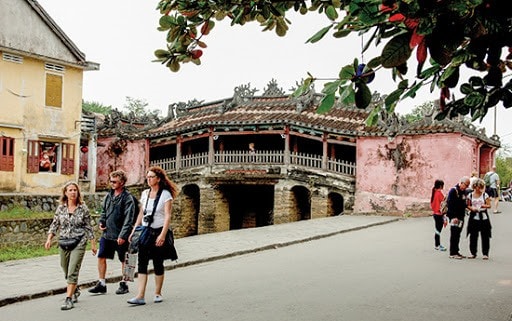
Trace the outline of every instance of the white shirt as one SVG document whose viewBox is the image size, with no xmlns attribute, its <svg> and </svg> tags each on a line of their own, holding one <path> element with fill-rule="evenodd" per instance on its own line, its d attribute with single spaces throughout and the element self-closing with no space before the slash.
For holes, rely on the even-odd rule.
<svg viewBox="0 0 512 321">
<path fill-rule="evenodd" d="M 152 228 L 159 228 L 164 225 L 165 213 L 165 203 L 172 200 L 171 193 L 167 190 L 163 190 L 162 192 L 153 217 L 153 221 L 150 226 Z M 142 192 L 141 199 L 141 203 L 145 212 L 145 216 L 150 216 L 153 210 L 153 206 L 155 199 L 153 198 L 148 198 L 149 193 L 149 189 Z M 142 225 L 146 226 L 149 224 L 143 219 Z"/>
</svg>

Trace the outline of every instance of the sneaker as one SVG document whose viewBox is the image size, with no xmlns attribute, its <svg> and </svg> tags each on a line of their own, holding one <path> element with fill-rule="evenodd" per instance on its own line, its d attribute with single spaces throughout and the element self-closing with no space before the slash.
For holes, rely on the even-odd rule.
<svg viewBox="0 0 512 321">
<path fill-rule="evenodd" d="M 120 282 L 119 287 L 116 291 L 116 295 L 117 294 L 119 295 L 128 293 L 129 291 L 128 284 L 127 286 L 126 282 Z"/>
<path fill-rule="evenodd" d="M 444 246 L 440 245 L 434 248 L 436 249 L 434 250 L 445 251 L 447 250 Z"/>
<path fill-rule="evenodd" d="M 133 298 L 128 300 L 127 303 L 137 305 L 145 305 L 145 301 L 142 297 L 142 299 L 140 299 L 136 297 Z"/>
<path fill-rule="evenodd" d="M 64 302 L 61 307 L 61 310 L 69 310 L 73 308 L 74 306 L 74 305 L 71 298 L 70 297 L 66 297 L 65 301 Z"/>
<path fill-rule="evenodd" d="M 154 299 L 154 303 L 161 303 L 163 300 L 162 296 L 160 295 L 155 295 Z"/>
<path fill-rule="evenodd" d="M 101 282 L 98 282 L 95 287 L 92 288 L 88 290 L 89 293 L 98 294 L 103 294 L 107 292 L 107 288 L 106 285 L 102 285 Z"/>
<path fill-rule="evenodd" d="M 78 302 L 78 298 L 81 294 L 80 287 L 77 286 L 73 295 L 72 301 L 73 303 L 77 303 Z"/>
</svg>

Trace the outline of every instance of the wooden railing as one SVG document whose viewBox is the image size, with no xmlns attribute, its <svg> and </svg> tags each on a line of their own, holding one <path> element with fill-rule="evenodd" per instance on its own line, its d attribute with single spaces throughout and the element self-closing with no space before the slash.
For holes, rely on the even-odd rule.
<svg viewBox="0 0 512 321">
<path fill-rule="evenodd" d="M 285 165 L 285 156 L 283 151 L 258 151 L 254 152 L 244 151 L 216 151 L 213 156 L 213 164 L 209 164 L 209 156 L 207 152 L 181 156 L 179 167 L 177 170 L 176 157 L 157 160 L 149 162 L 151 166 L 160 166 L 166 171 L 172 172 L 179 170 L 183 170 L 210 165 L 241 165 L 245 164 L 266 165 Z M 351 176 L 355 176 L 356 167 L 355 163 L 343 160 L 331 159 L 327 160 L 326 169 L 322 165 L 322 156 L 291 151 L 288 164 L 308 168 L 319 169 Z"/>
</svg>

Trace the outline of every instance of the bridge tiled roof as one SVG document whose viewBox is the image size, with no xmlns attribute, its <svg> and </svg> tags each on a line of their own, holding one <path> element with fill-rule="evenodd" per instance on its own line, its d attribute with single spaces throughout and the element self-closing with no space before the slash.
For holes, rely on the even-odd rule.
<svg viewBox="0 0 512 321">
<path fill-rule="evenodd" d="M 105 126 L 98 131 L 101 136 L 110 136 L 115 135 L 123 137 L 156 139 L 185 134 L 201 133 L 213 127 L 215 131 L 247 129 L 256 127 L 280 129 L 286 126 L 303 128 L 314 131 L 353 137 L 377 136 L 416 135 L 443 133 L 459 133 L 475 138 L 492 146 L 500 147 L 499 138 L 495 136 L 487 137 L 484 129 L 478 129 L 473 124 L 468 125 L 461 119 L 437 121 L 433 119 L 432 115 L 426 115 L 420 120 L 413 122 L 407 122 L 396 115 L 380 114 L 378 125 L 370 128 L 364 124 L 373 105 L 366 110 L 348 106 L 335 105 L 329 112 L 318 114 L 317 109 L 323 96 L 312 92 L 301 97 L 294 98 L 274 89 L 270 94 L 266 93 L 261 96 L 253 96 L 254 92 L 242 86 L 236 88 L 232 98 L 205 103 L 195 101 L 189 104 L 181 103 L 172 105 L 170 116 L 160 121 L 152 120 L 145 126 L 137 123 L 133 117 L 129 120 L 122 120 L 118 114 L 115 119 L 105 122 Z M 375 93 L 374 102 L 382 99 Z"/>
<path fill-rule="evenodd" d="M 228 101 L 220 101 L 191 108 L 186 113 L 168 121 L 153 129 L 146 134 L 150 137 L 158 137 L 164 135 L 177 134 L 202 128 L 230 126 L 234 127 L 248 125 L 294 125 L 334 133 L 339 133 L 354 136 L 364 128 L 364 121 L 368 115 L 368 111 L 351 108 L 333 108 L 329 113 L 321 114 L 315 112 L 321 97 L 315 96 L 309 106 L 301 107 L 301 102 L 289 97 L 254 97 L 231 107 Z"/>
</svg>

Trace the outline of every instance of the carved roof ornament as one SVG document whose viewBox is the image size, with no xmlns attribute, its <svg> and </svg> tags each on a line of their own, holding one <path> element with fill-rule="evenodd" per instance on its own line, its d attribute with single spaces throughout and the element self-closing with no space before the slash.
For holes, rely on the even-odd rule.
<svg viewBox="0 0 512 321">
<path fill-rule="evenodd" d="M 312 85 L 310 90 L 300 96 L 293 99 L 295 101 L 296 107 L 296 112 L 300 113 L 301 112 L 311 106 L 315 101 L 315 96 L 316 98 L 315 92 L 314 85 Z"/>
<path fill-rule="evenodd" d="M 248 84 L 235 87 L 233 97 L 231 100 L 224 100 L 222 104 L 218 107 L 218 111 L 222 114 L 234 108 L 243 103 L 249 102 L 256 95 L 254 95 L 259 89 L 251 88 L 249 82 Z"/>
<path fill-rule="evenodd" d="M 283 89 L 279 87 L 276 80 L 274 79 L 273 79 L 268 83 L 266 88 L 264 88 L 264 92 L 262 95 L 262 97 L 276 97 L 285 96 L 286 94 Z"/>
</svg>

